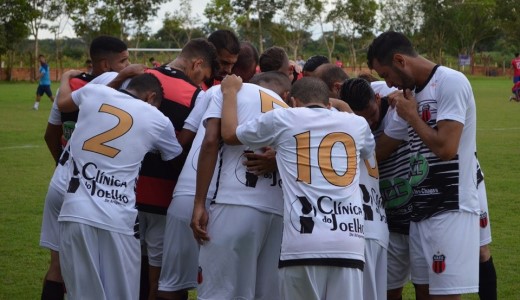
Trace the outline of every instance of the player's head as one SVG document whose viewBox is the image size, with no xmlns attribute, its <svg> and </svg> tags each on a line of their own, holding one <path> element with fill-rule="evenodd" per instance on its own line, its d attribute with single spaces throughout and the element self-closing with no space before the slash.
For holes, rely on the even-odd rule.
<svg viewBox="0 0 520 300">
<path fill-rule="evenodd" d="M 242 42 L 239 55 L 237 60 L 232 69 L 231 73 L 241 77 L 244 82 L 248 82 L 255 75 L 256 71 L 256 67 L 259 61 L 259 55 L 257 49 L 249 42 Z"/>
<path fill-rule="evenodd" d="M 367 72 L 364 72 L 360 74 L 359 73 L 358 78 L 366 79 L 368 82 L 372 82 L 379 81 L 381 80 L 377 78 L 371 74 Z"/>
<path fill-rule="evenodd" d="M 156 107 L 159 107 L 163 99 L 163 89 L 161 84 L 159 80 L 153 75 L 148 73 L 144 73 L 133 77 L 126 88 L 127 91 L 143 101 L 147 102 Z"/>
<path fill-rule="evenodd" d="M 240 50 L 240 43 L 236 35 L 232 31 L 228 30 L 221 29 L 215 31 L 209 35 L 208 40 L 210 42 L 215 46 L 217 52 L 218 58 L 219 68 L 218 72 L 213 77 L 218 80 L 222 80 L 225 75 L 231 74 L 231 71 L 238 58 Z"/>
<path fill-rule="evenodd" d="M 315 103 L 324 105 L 328 107 L 330 106 L 329 101 L 329 90 L 326 84 L 320 79 L 313 77 L 304 77 L 301 79 L 296 81 L 292 86 L 290 93 L 291 101 L 292 106 L 296 107 L 300 107 Z"/>
<path fill-rule="evenodd" d="M 328 58 L 324 56 L 320 55 L 314 55 L 309 58 L 305 63 L 303 67 L 303 76 L 312 76 L 312 74 L 316 69 L 318 67 L 323 64 L 328 63 L 330 62 Z"/>
<path fill-rule="evenodd" d="M 418 57 L 418 55 L 409 39 L 401 33 L 391 31 L 387 31 L 375 38 L 368 49 L 367 58 L 367 62 L 370 69 L 374 69 L 380 77 L 384 79 L 389 87 L 395 87 L 399 89 L 412 89 L 416 87 L 415 79 L 412 74 L 410 62 L 412 58 Z"/>
<path fill-rule="evenodd" d="M 288 93 L 291 88 L 291 83 L 287 75 L 281 72 L 275 71 L 265 72 L 259 73 L 253 76 L 249 82 L 263 87 L 271 90 L 278 94 L 285 102 L 288 97 Z"/>
<path fill-rule="evenodd" d="M 376 96 L 369 82 L 361 78 L 353 78 L 345 81 L 341 88 L 339 98 L 347 103 L 356 114 L 365 118 L 372 130 L 378 129 L 380 122 L 381 111 L 380 106 L 380 98 Z"/>
<path fill-rule="evenodd" d="M 93 69 L 92 73 L 96 76 L 109 71 L 119 72 L 130 64 L 129 59 L 129 55 L 127 46 L 124 42 L 117 38 L 109 36 L 98 36 L 90 43 L 90 56 L 92 60 Z"/>
<path fill-rule="evenodd" d="M 149 62 L 152 63 L 154 63 L 155 59 L 156 58 L 152 57 L 150 59 L 149 57 Z"/>
<path fill-rule="evenodd" d="M 338 98 L 339 92 L 341 88 L 342 83 L 349 77 L 345 71 L 341 68 L 331 63 L 327 63 L 321 65 L 314 71 L 312 76 L 316 77 L 320 79 L 326 83 L 330 91 L 329 96 L 333 98 Z"/>
<path fill-rule="evenodd" d="M 520 53 L 516 52 L 515 55 L 515 57 L 519 57 L 520 55 Z"/>
<path fill-rule="evenodd" d="M 217 52 L 214 45 L 204 38 L 197 38 L 189 41 L 183 48 L 178 57 L 184 61 L 184 70 L 187 75 L 195 85 L 200 85 L 203 81 L 213 77 L 219 70 L 219 65 L 217 57 Z"/>
<path fill-rule="evenodd" d="M 284 49 L 280 47 L 274 46 L 267 49 L 260 55 L 259 62 L 260 72 L 278 71 L 290 76 L 289 60 L 287 55 Z"/>
<path fill-rule="evenodd" d="M 41 54 L 38 56 L 38 57 L 40 64 L 45 64 L 46 62 L 45 56 Z"/>
</svg>

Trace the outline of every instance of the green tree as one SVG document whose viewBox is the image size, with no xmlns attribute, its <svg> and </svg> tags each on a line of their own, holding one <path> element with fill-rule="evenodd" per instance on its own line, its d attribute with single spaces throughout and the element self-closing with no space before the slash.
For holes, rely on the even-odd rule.
<svg viewBox="0 0 520 300">
<path fill-rule="evenodd" d="M 157 33 L 155 37 L 160 39 L 168 43 L 169 47 L 181 48 L 191 39 L 204 36 L 204 34 L 198 26 L 200 22 L 200 17 L 192 15 L 192 11 L 191 2 L 188 0 L 182 0 L 178 9 L 171 14 L 167 13 L 163 22 L 163 26 Z"/>
<path fill-rule="evenodd" d="M 518 0 L 501 0 L 496 2 L 496 10 L 495 14 L 496 18 L 499 23 L 501 30 L 505 33 L 506 48 L 506 52 L 509 52 L 508 55 L 513 55 L 511 54 L 518 51 L 518 44 L 520 40 L 520 7 L 518 4 Z"/>
<path fill-rule="evenodd" d="M 230 0 L 211 0 L 206 6 L 204 10 L 204 15 L 208 20 L 205 26 L 205 32 L 210 33 L 218 29 L 228 29 L 233 30 L 233 19 L 234 21 L 233 13 L 234 11 Z"/>
<path fill-rule="evenodd" d="M 379 28 L 383 31 L 391 30 L 401 32 L 409 36 L 415 34 L 420 28 L 422 17 L 422 12 L 420 11 L 419 0 L 380 0 L 379 5 L 379 11 L 378 11 L 380 22 Z"/>
</svg>

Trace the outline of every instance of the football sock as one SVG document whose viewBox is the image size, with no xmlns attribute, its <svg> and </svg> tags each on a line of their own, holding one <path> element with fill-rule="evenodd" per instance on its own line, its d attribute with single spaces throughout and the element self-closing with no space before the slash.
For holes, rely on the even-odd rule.
<svg viewBox="0 0 520 300">
<path fill-rule="evenodd" d="M 147 300 L 148 298 L 149 292 L 150 290 L 148 272 L 148 257 L 146 256 L 142 256 L 141 259 L 141 265 L 140 284 L 140 288 L 139 299 L 142 300 Z"/>
<path fill-rule="evenodd" d="M 45 280 L 41 296 L 41 300 L 63 300 L 64 298 L 64 283 L 60 282 Z"/>
<path fill-rule="evenodd" d="M 34 110 L 38 110 L 39 106 L 39 102 L 35 102 L 33 108 Z"/>
<path fill-rule="evenodd" d="M 478 292 L 480 300 L 497 300 L 497 280 L 496 271 L 493 262 L 492 257 L 487 261 L 479 264 L 479 292 Z"/>
</svg>

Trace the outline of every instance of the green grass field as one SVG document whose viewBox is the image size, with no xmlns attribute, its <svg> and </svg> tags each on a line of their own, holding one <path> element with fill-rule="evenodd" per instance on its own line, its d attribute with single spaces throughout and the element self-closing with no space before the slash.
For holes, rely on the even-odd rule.
<svg viewBox="0 0 520 300">
<path fill-rule="evenodd" d="M 42 280 L 49 263 L 49 251 L 38 247 L 44 197 L 53 171 L 54 165 L 43 138 L 51 105 L 50 101 L 44 95 L 39 111 L 31 110 L 37 85 L 26 83 L 8 83 L 0 82 L 0 277 L 0 299 L 39 299 Z M 479 78 L 471 79 L 477 103 L 478 115 L 478 125 L 477 134 L 479 159 L 485 174 L 493 236 L 491 248 L 498 275 L 499 299 L 520 299 L 520 276 L 518 270 L 520 266 L 519 243 L 520 218 L 516 215 L 520 210 L 520 203 L 517 199 L 520 192 L 520 103 L 508 101 L 512 84 L 510 79 L 500 78 Z M 406 290 L 404 299 L 415 299 L 409 285 Z M 479 299 L 474 295 L 468 295 L 463 299 Z M 53 91 L 59 86 L 56 82 L 52 84 Z"/>
</svg>

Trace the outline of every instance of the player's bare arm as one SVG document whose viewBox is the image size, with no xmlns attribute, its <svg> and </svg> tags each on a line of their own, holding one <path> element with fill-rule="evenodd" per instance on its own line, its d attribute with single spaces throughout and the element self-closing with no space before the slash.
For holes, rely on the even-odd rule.
<svg viewBox="0 0 520 300">
<path fill-rule="evenodd" d="M 117 89 L 121 87 L 121 86 L 125 80 L 136 76 L 144 73 L 144 72 L 147 68 L 145 65 L 141 64 L 131 64 L 126 67 L 118 73 L 118 74 L 111 82 L 106 85 L 110 87 Z"/>
<path fill-rule="evenodd" d="M 242 81 L 241 77 L 234 75 L 227 75 L 221 83 L 221 88 L 223 95 L 222 117 L 221 132 L 222 138 L 226 144 L 233 145 L 240 145 L 241 143 L 238 139 L 236 135 L 236 128 L 238 127 L 237 106 L 237 94 L 240 89 L 242 85 Z"/>
<path fill-rule="evenodd" d="M 70 112 L 78 110 L 78 106 L 73 102 L 71 94 L 72 94 L 72 90 L 69 84 L 69 80 L 74 77 L 82 73 L 81 71 L 75 70 L 66 71 L 62 76 L 60 84 L 59 93 L 57 99 L 58 108 L 62 112 Z"/>
<path fill-rule="evenodd" d="M 61 125 L 56 125 L 49 123 L 48 122 L 46 129 L 44 137 L 45 141 L 50 152 L 57 165 L 61 152 L 61 137 L 63 133 L 63 130 Z"/>
<path fill-rule="evenodd" d="M 403 142 L 402 140 L 394 139 L 390 137 L 384 133 L 383 133 L 377 137 L 376 142 L 376 157 L 378 162 L 384 161 L 385 160 L 394 152 L 398 149 L 399 145 Z"/>
<path fill-rule="evenodd" d="M 220 119 L 216 118 L 212 118 L 207 120 L 205 136 L 201 146 L 198 163 L 196 181 L 196 187 L 193 212 L 191 226 L 195 238 L 199 244 L 209 240 L 210 238 L 207 232 L 208 216 L 206 209 L 205 204 L 210 183 L 214 172 L 217 159 L 220 140 Z"/>
<path fill-rule="evenodd" d="M 443 160 L 450 160 L 457 154 L 459 142 L 461 137 L 464 125 L 459 122 L 451 120 L 444 120 L 438 121 L 435 129 L 430 127 L 422 120 L 417 112 L 417 103 L 414 97 L 408 89 L 401 95 L 397 94 L 393 95 L 395 103 L 396 110 L 399 116 L 408 122 L 414 129 L 421 139 L 436 156 Z"/>
<path fill-rule="evenodd" d="M 270 147 L 265 147 L 262 149 L 263 153 L 245 153 L 244 155 L 246 159 L 243 163 L 246 167 L 248 172 L 250 172 L 258 176 L 268 173 L 271 173 L 277 171 L 276 155 L 276 151 Z"/>
</svg>

